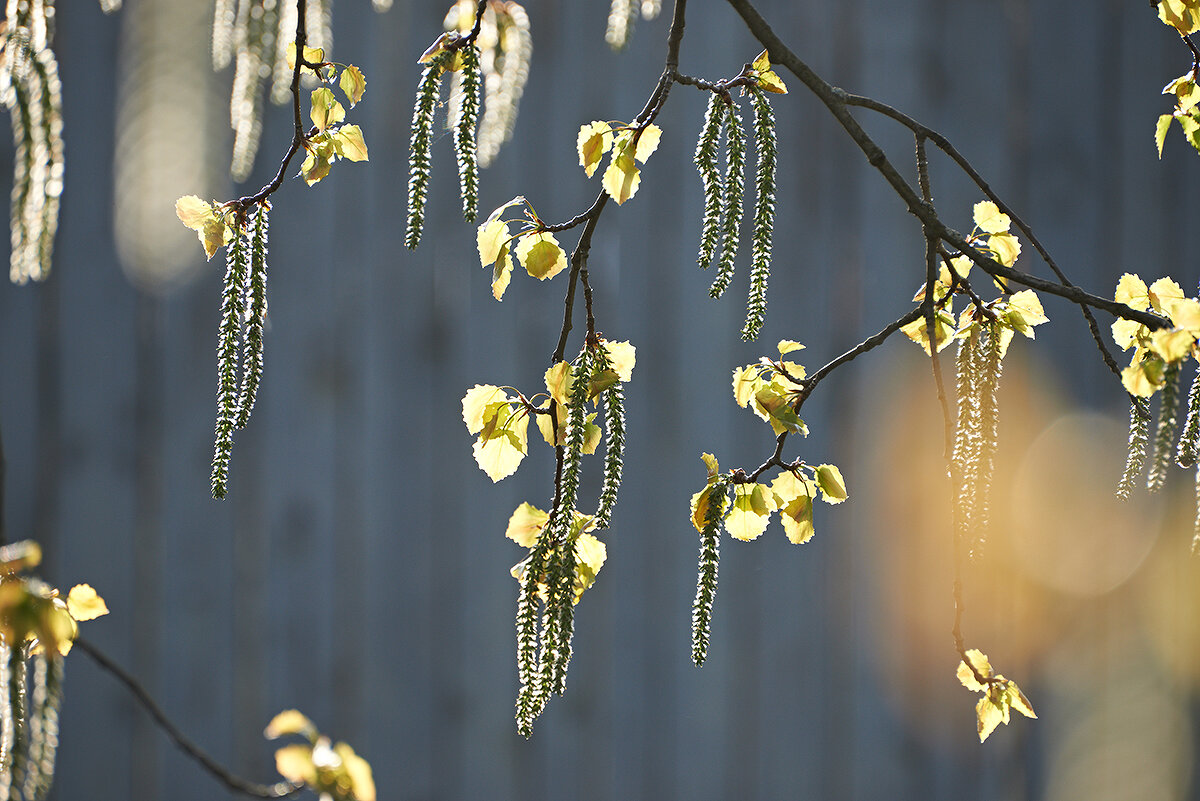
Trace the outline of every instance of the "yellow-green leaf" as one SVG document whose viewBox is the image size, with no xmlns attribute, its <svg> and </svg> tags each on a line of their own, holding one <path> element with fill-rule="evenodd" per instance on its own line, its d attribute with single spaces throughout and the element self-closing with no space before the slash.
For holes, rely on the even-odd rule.
<svg viewBox="0 0 1200 801">
<path fill-rule="evenodd" d="M 486 407 L 499 401 L 508 402 L 507 392 L 502 388 L 492 385 L 476 385 L 466 393 L 462 400 L 463 418 L 470 434 L 477 434 L 483 430 L 485 423 L 485 411 Z"/>
<path fill-rule="evenodd" d="M 1021 251 L 1021 245 L 1015 235 L 1006 233 L 997 233 L 989 236 L 988 243 L 996 261 L 1007 267 L 1012 267 Z"/>
<path fill-rule="evenodd" d="M 477 463 L 494 483 L 512 474 L 516 470 L 526 454 L 528 415 L 522 410 L 518 412 L 508 414 L 503 422 L 505 434 L 485 439 L 481 437 L 474 443 L 473 452 Z"/>
<path fill-rule="evenodd" d="M 640 171 L 636 166 L 632 157 L 623 152 L 615 156 L 603 175 L 603 187 L 612 199 L 620 205 L 630 199 L 636 192 L 640 183 Z"/>
<path fill-rule="evenodd" d="M 518 507 L 510 517 L 505 534 L 511 540 L 524 547 L 530 548 L 534 546 L 542 530 L 548 521 L 549 514 L 526 502 Z"/>
<path fill-rule="evenodd" d="M 426 64 L 432 61 L 437 55 L 445 50 L 447 45 L 451 40 L 452 32 L 443 32 L 423 53 L 417 60 L 417 64 Z"/>
<path fill-rule="evenodd" d="M 939 310 L 935 316 L 934 329 L 937 348 L 939 352 L 953 341 L 955 330 L 954 317 L 944 310 Z M 928 355 L 930 351 L 927 322 L 923 316 L 902 327 L 901 331 L 914 342 L 920 345 Z"/>
<path fill-rule="evenodd" d="M 309 63 L 314 64 L 319 64 L 324 62 L 324 52 L 322 48 L 305 46 L 304 51 L 304 60 Z M 296 60 L 296 46 L 295 42 L 290 42 L 286 49 L 286 59 L 288 68 L 294 71 Z"/>
<path fill-rule="evenodd" d="M 977 731 L 980 742 L 984 742 L 1001 722 L 1006 722 L 1007 712 L 1007 707 L 993 699 L 990 693 L 979 700 L 976 707 L 977 715 Z"/>
<path fill-rule="evenodd" d="M 795 498 L 780 508 L 780 518 L 788 540 L 794 544 L 804 544 L 812 538 L 814 531 L 812 516 L 812 498 L 805 496 Z"/>
<path fill-rule="evenodd" d="M 312 746 L 300 744 L 291 744 L 277 750 L 275 754 L 276 766 L 277 771 L 286 779 L 293 782 L 311 785 L 317 781 L 317 772 L 312 759 Z"/>
<path fill-rule="evenodd" d="M 1142 312 L 1150 307 L 1149 290 L 1143 280 L 1137 275 L 1126 273 L 1120 277 L 1115 293 L 1115 300 Z"/>
<path fill-rule="evenodd" d="M 975 677 L 975 672 L 971 670 L 972 665 L 984 679 L 992 677 L 993 671 L 987 656 L 977 649 L 970 649 L 965 652 L 970 664 L 965 661 L 961 661 L 957 669 L 957 676 L 965 688 L 974 691 L 986 691 L 986 685 L 979 682 Z"/>
<path fill-rule="evenodd" d="M 754 397 L 757 392 L 766 382 L 760 378 L 758 369 L 753 365 L 749 365 L 737 368 L 733 372 L 733 392 L 735 396 L 735 402 L 741 407 L 745 408 Z"/>
<path fill-rule="evenodd" d="M 75 620 L 81 622 L 94 619 L 109 613 L 105 602 L 89 584 L 79 584 L 71 588 L 67 599 L 68 611 Z"/>
<path fill-rule="evenodd" d="M 343 776 L 339 778 L 338 785 L 340 790 L 343 783 L 343 777 L 348 782 L 351 801 L 376 801 L 376 790 L 370 765 L 366 760 L 356 754 L 350 746 L 343 742 L 338 742 L 333 749 L 341 762 Z"/>
<path fill-rule="evenodd" d="M 843 477 L 838 468 L 834 465 L 824 464 L 817 467 L 815 471 L 815 480 L 822 493 L 822 500 L 831 504 L 837 504 L 847 499 L 848 495 Z"/>
<path fill-rule="evenodd" d="M 805 346 L 798 342 L 791 340 L 783 339 L 785 340 L 780 340 L 777 346 L 780 356 L 786 355 L 788 353 L 805 348 Z"/>
<path fill-rule="evenodd" d="M 509 247 L 506 242 L 500 249 L 494 265 L 492 285 L 493 297 L 500 302 L 506 289 L 510 282 L 513 269 L 513 265 Z"/>
<path fill-rule="evenodd" d="M 1157 280 L 1149 287 L 1149 299 L 1151 307 L 1159 313 L 1166 314 L 1166 305 L 1169 301 L 1184 298 L 1185 296 L 1180 285 L 1170 278 L 1165 277 Z"/>
<path fill-rule="evenodd" d="M 545 384 L 549 393 L 553 399 L 563 407 L 569 402 L 571 389 L 572 375 L 571 365 L 565 361 L 561 361 L 546 370 L 544 377 Z"/>
<path fill-rule="evenodd" d="M 1166 362 L 1176 362 L 1186 357 L 1190 354 L 1195 343 L 1195 336 L 1191 332 L 1181 329 L 1158 329 L 1151 334 L 1151 349 Z"/>
<path fill-rule="evenodd" d="M 1113 338 L 1116 344 L 1125 351 L 1136 344 L 1141 335 L 1147 331 L 1146 327 L 1135 321 L 1122 318 L 1115 321 L 1111 327 Z"/>
<path fill-rule="evenodd" d="M 320 87 L 312 91 L 311 98 L 310 118 L 319 131 L 323 133 L 327 128 L 342 122 L 345 118 L 345 111 L 342 105 L 336 99 L 332 91 L 326 87 Z"/>
<path fill-rule="evenodd" d="M 365 77 L 360 69 L 354 65 L 348 65 L 342 72 L 339 81 L 339 86 L 350 102 L 352 108 L 362 99 L 365 92 Z"/>
<path fill-rule="evenodd" d="M 1011 221 L 1008 215 L 1001 212 L 996 204 L 991 201 L 981 201 L 973 206 L 973 215 L 976 226 L 982 231 L 992 235 L 1009 231 Z"/>
<path fill-rule="evenodd" d="M 509 223 L 498 219 L 490 219 L 478 227 L 477 236 L 477 247 L 482 267 L 486 267 L 496 261 L 503 246 L 509 239 Z"/>
<path fill-rule="evenodd" d="M 703 453 L 701 457 L 706 466 L 708 482 L 712 483 L 719 474 L 720 470 L 718 461 L 714 455 L 707 453 Z"/>
<path fill-rule="evenodd" d="M 290 709 L 278 713 L 269 723 L 264 731 L 264 738 L 273 739 L 288 735 L 297 734 L 310 738 L 316 734 L 316 728 L 308 718 L 296 709 Z"/>
<path fill-rule="evenodd" d="M 1140 360 L 1135 350 L 1135 361 L 1121 372 L 1122 382 L 1128 392 L 1139 397 L 1150 397 L 1163 385 L 1165 365 L 1161 359 L 1155 356 L 1148 356 Z"/>
<path fill-rule="evenodd" d="M 615 342 L 606 340 L 602 343 L 613 369 L 622 383 L 631 381 L 632 375 L 636 360 L 636 348 L 628 341 Z"/>
<path fill-rule="evenodd" d="M 596 450 L 602 439 L 602 431 L 599 426 L 590 421 L 595 418 L 595 414 L 588 415 L 589 422 L 585 423 L 584 432 L 584 439 L 582 451 L 585 454 L 593 454 Z"/>
<path fill-rule="evenodd" d="M 725 520 L 725 529 L 736 539 L 747 541 L 755 539 L 763 533 L 769 521 L 769 515 L 773 508 L 773 496 L 763 485 L 755 483 L 734 484 L 734 504 Z"/>
<path fill-rule="evenodd" d="M 1166 24 L 1175 28 L 1181 36 L 1186 36 L 1200 29 L 1200 13 L 1195 8 L 1195 3 L 1187 0 L 1158 0 L 1158 13 L 1161 20 Z"/>
<path fill-rule="evenodd" d="M 642 131 L 638 139 L 635 151 L 635 159 L 640 162 L 645 163 L 649 157 L 658 147 L 661 137 L 662 131 L 656 124 L 649 124 Z"/>
<path fill-rule="evenodd" d="M 342 126 L 333 133 L 332 138 L 337 154 L 341 157 L 354 162 L 368 161 L 368 151 L 360 126 L 351 124 Z"/>
<path fill-rule="evenodd" d="M 179 197 L 175 205 L 177 216 L 185 226 L 199 232 L 207 222 L 216 216 L 214 205 L 194 195 Z"/>
<path fill-rule="evenodd" d="M 798 498 L 813 498 L 817 491 L 816 483 L 805 477 L 797 475 L 789 470 L 780 473 L 773 481 L 771 485 L 771 491 L 776 497 L 777 504 L 781 507 L 785 506 Z"/>
<path fill-rule="evenodd" d="M 1015 682 L 1008 680 L 1006 690 L 1011 708 L 1016 710 L 1027 717 L 1034 719 L 1038 718 L 1032 706 L 1028 700 L 1021 691 Z"/>
<path fill-rule="evenodd" d="M 585 174 L 590 178 L 594 173 L 604 154 L 611 146 L 612 141 L 611 128 L 608 122 L 596 121 L 581 126 L 577 139 L 577 149 L 581 165 L 585 170 Z"/>
<path fill-rule="evenodd" d="M 755 406 L 767 414 L 767 420 L 777 435 L 787 431 L 795 433 L 803 432 L 807 433 L 805 425 L 797 415 L 788 398 L 779 391 L 780 387 L 776 383 L 772 383 L 759 389 L 754 396 Z"/>
<path fill-rule="evenodd" d="M 567 267 L 566 256 L 553 234 L 546 232 L 540 232 L 521 237 L 515 249 L 516 255 L 530 275 L 542 281 L 553 277 Z"/>
<path fill-rule="evenodd" d="M 301 167 L 301 173 L 307 185 L 311 186 L 321 180 L 329 174 L 331 165 L 332 146 L 327 143 L 323 143 L 308 150 L 304 161 Z"/>
<path fill-rule="evenodd" d="M 1161 159 L 1166 136 L 1169 130 L 1171 123 L 1175 118 L 1173 114 L 1167 113 L 1160 116 L 1157 121 L 1155 132 L 1155 142 L 1159 159 Z"/>
<path fill-rule="evenodd" d="M 575 550 L 579 575 L 581 585 L 577 589 L 578 595 L 593 583 L 597 574 L 606 560 L 606 545 L 593 535 L 588 533 L 580 533 L 577 538 L 575 544 Z"/>
</svg>

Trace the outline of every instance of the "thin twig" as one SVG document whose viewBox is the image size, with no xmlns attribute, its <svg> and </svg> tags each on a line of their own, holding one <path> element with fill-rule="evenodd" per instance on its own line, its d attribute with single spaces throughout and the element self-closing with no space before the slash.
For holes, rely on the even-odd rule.
<svg viewBox="0 0 1200 801">
<path fill-rule="evenodd" d="M 179 748 L 230 790 L 256 798 L 275 799 L 293 796 L 303 789 L 304 785 L 285 781 L 270 785 L 254 783 L 233 774 L 217 762 L 185 735 L 167 717 L 159 705 L 136 679 L 88 641 L 79 637 L 74 643 L 74 647 L 86 653 L 103 669 L 108 672 L 124 685 Z"/>
</svg>

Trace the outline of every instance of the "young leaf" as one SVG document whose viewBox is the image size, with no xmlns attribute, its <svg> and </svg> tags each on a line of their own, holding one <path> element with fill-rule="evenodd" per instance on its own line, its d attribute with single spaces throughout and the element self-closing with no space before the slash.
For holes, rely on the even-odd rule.
<svg viewBox="0 0 1200 801">
<path fill-rule="evenodd" d="M 368 151 L 360 126 L 351 124 L 339 127 L 332 135 L 332 141 L 338 156 L 354 162 L 368 161 Z"/>
<path fill-rule="evenodd" d="M 1008 215 L 1001 212 L 995 203 L 991 201 L 982 201 L 974 205 L 973 212 L 974 222 L 981 231 L 991 234 L 997 234 L 1007 232 L 1010 227 L 1011 221 Z"/>
<path fill-rule="evenodd" d="M 365 92 L 365 77 L 359 68 L 353 65 L 349 65 L 342 71 L 339 81 L 339 87 L 349 100 L 351 108 L 360 102 Z"/>
<path fill-rule="evenodd" d="M 811 497 L 802 496 L 794 499 L 780 508 L 780 518 L 789 541 L 795 544 L 804 544 L 812 538 L 814 531 L 812 516 L 813 510 Z"/>
<path fill-rule="evenodd" d="M 603 346 L 608 356 L 612 369 L 617 375 L 620 381 L 624 383 L 630 382 L 635 364 L 636 354 L 636 348 L 627 341 L 615 342 L 604 340 Z"/>
<path fill-rule="evenodd" d="M 466 393 L 462 400 L 463 418 L 470 434 L 479 434 L 485 426 L 485 416 L 487 407 L 499 402 L 508 402 L 508 396 L 506 391 L 499 387 L 491 385 L 476 385 Z"/>
<path fill-rule="evenodd" d="M 80 584 L 73 586 L 68 595 L 67 602 L 68 612 L 75 621 L 82 622 L 94 619 L 109 613 L 106 603 L 89 584 Z"/>
<path fill-rule="evenodd" d="M 584 168 L 586 176 L 590 178 L 597 168 L 603 156 L 611 146 L 612 142 L 611 126 L 606 122 L 598 121 L 581 126 L 577 139 L 577 148 L 580 160 L 580 165 Z"/>
<path fill-rule="evenodd" d="M 769 516 L 774 507 L 774 497 L 765 486 L 755 483 L 734 484 L 734 503 L 725 520 L 725 528 L 734 538 L 745 541 L 754 540 L 763 533 L 769 521 Z"/>
<path fill-rule="evenodd" d="M 290 709 L 278 713 L 269 723 L 263 733 L 266 739 L 276 739 L 283 736 L 298 734 L 310 739 L 316 738 L 317 730 L 313 723 L 304 715 L 296 709 Z"/>
<path fill-rule="evenodd" d="M 1160 116 L 1157 120 L 1155 134 L 1155 142 L 1159 159 L 1161 160 L 1165 139 L 1170 127 L 1171 123 L 1175 118 L 1173 114 L 1168 113 Z"/>
<path fill-rule="evenodd" d="M 765 49 L 754 61 L 751 65 L 759 88 L 774 93 L 787 94 L 786 86 L 776 73 L 772 69 Z"/>
<path fill-rule="evenodd" d="M 328 128 L 341 122 L 345 119 L 345 111 L 343 106 L 338 102 L 330 89 L 326 87 L 320 87 L 312 91 L 311 100 L 310 118 L 319 131 L 323 132 Z"/>
<path fill-rule="evenodd" d="M 520 505 L 510 517 L 506 531 L 505 536 L 524 547 L 531 548 L 535 545 L 539 536 L 549 519 L 549 514 L 526 502 Z"/>
<path fill-rule="evenodd" d="M 612 199 L 620 205 L 630 199 L 636 192 L 640 183 L 640 171 L 634 163 L 634 158 L 626 152 L 621 152 L 613 158 L 603 177 L 603 187 Z"/>
<path fill-rule="evenodd" d="M 526 454 L 529 416 L 524 410 L 514 411 L 510 405 L 502 404 L 497 411 L 494 420 L 496 425 L 492 436 L 481 436 L 473 445 L 473 453 L 478 464 L 494 483 L 514 473 Z"/>
<path fill-rule="evenodd" d="M 637 142 L 635 153 L 635 159 L 640 162 L 645 163 L 649 157 L 657 148 L 661 138 L 662 131 L 656 124 L 649 124 L 642 130 Z"/>
<path fill-rule="evenodd" d="M 822 494 L 822 500 L 831 504 L 837 504 L 847 499 L 848 495 L 843 478 L 837 466 L 825 464 L 815 468 L 815 479 Z"/>
<path fill-rule="evenodd" d="M 566 268 L 567 264 L 565 253 L 552 233 L 540 232 L 521 237 L 516 247 L 516 255 L 530 275 L 541 280 L 552 278 Z"/>
</svg>

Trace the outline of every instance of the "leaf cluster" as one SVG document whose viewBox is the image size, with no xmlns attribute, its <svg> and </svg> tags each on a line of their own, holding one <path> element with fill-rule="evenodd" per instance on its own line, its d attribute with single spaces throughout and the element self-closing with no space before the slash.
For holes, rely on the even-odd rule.
<svg viewBox="0 0 1200 801">
<path fill-rule="evenodd" d="M 305 47 L 303 71 L 316 76 L 323 85 L 311 91 L 309 116 L 314 128 L 310 135 L 304 138 L 305 158 L 299 172 L 309 187 L 328 175 L 333 164 L 340 159 L 351 161 L 367 161 L 369 156 L 361 128 L 357 125 L 345 124 L 346 108 L 337 98 L 330 86 L 336 85 L 352 109 L 360 102 L 365 92 L 366 80 L 361 70 L 353 65 L 343 65 L 324 60 L 323 49 Z M 294 67 L 296 54 L 295 43 L 288 45 L 287 60 L 290 69 Z"/>
<path fill-rule="evenodd" d="M 56 589 L 35 578 L 21 574 L 41 563 L 41 548 L 33 541 L 23 541 L 0 547 L 0 663 L 3 687 L 0 697 L 0 729 L 4 745 L 0 750 L 0 798 L 36 801 L 45 797 L 52 781 L 58 738 L 58 718 L 62 695 L 62 664 L 78 635 L 78 623 L 108 614 L 107 606 L 90 585 L 78 584 L 65 597 Z"/>
<path fill-rule="evenodd" d="M 482 268 L 493 267 L 492 289 L 494 298 L 501 300 L 510 282 L 515 258 L 532 277 L 542 280 L 553 278 L 566 268 L 567 260 L 565 252 L 554 235 L 540 219 L 530 203 L 522 196 L 517 196 L 493 211 L 477 231 L 477 247 Z M 504 220 L 501 216 L 512 206 L 522 206 L 523 218 Z M 510 226 L 517 225 L 515 232 Z"/>
<path fill-rule="evenodd" d="M 957 675 L 961 683 L 969 690 L 984 693 L 976 705 L 978 735 L 981 743 L 1001 724 L 1009 724 L 1012 709 L 1032 719 L 1037 717 L 1030 703 L 1016 683 L 994 672 L 987 656 L 977 649 L 966 650 L 957 670 Z"/>
<path fill-rule="evenodd" d="M 327 801 L 376 801 L 376 791 L 371 768 L 367 761 L 355 753 L 352 747 L 344 742 L 333 743 L 330 738 L 320 733 L 309 719 L 297 710 L 291 708 L 276 715 L 264 730 L 264 737 L 271 739 L 292 735 L 301 736 L 306 742 L 289 744 L 278 749 L 275 754 L 276 770 L 288 780 L 300 786 L 306 786 Z"/>
<path fill-rule="evenodd" d="M 1034 327 L 1049 321 L 1034 290 L 1024 290 L 985 302 L 971 289 L 969 278 L 974 261 L 967 254 L 952 255 L 944 256 L 932 292 L 934 308 L 934 341 L 939 352 L 954 341 L 969 337 L 984 320 L 998 322 L 1000 329 L 1000 356 L 1004 356 L 1014 333 L 1019 333 L 1030 339 L 1035 338 Z M 1012 267 L 1021 253 L 1021 245 L 1016 236 L 1008 231 L 1012 221 L 992 201 L 982 201 L 974 205 L 973 214 L 975 225 L 967 241 L 972 247 L 1006 267 Z M 930 334 L 926 318 L 920 317 L 900 329 L 914 342 L 930 353 Z M 961 294 L 969 297 L 970 303 L 956 319 L 952 306 L 954 297 Z M 914 296 L 914 302 L 925 302 L 928 287 L 923 285 Z M 995 285 L 1004 293 L 1008 292 L 1007 283 L 994 278 Z"/>
<path fill-rule="evenodd" d="M 619 205 L 632 198 L 639 188 L 641 179 L 637 163 L 645 163 L 657 148 L 663 131 L 656 125 L 599 121 L 594 121 L 581 127 L 577 136 L 577 148 L 580 164 L 588 177 L 592 177 L 605 155 L 611 152 L 610 162 L 603 175 L 602 184 L 605 192 Z"/>
</svg>

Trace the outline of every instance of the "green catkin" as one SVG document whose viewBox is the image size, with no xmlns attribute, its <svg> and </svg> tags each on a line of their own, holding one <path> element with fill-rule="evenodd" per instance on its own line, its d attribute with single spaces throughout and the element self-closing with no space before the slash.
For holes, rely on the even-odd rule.
<svg viewBox="0 0 1200 801">
<path fill-rule="evenodd" d="M 627 45 L 632 31 L 638 10 L 637 0 L 612 0 L 605 38 L 611 49 L 619 51 Z"/>
<path fill-rule="evenodd" d="M 957 481 L 955 497 L 955 535 L 960 541 L 967 540 L 975 526 L 973 516 L 975 510 L 980 447 L 982 439 L 982 420 L 980 412 L 980 381 L 978 352 L 980 345 L 980 331 L 976 330 L 959 341 L 956 364 L 957 419 L 952 457 L 953 471 Z"/>
<path fill-rule="evenodd" d="M 975 534 L 972 544 L 973 554 L 985 541 L 990 521 L 990 509 L 991 487 L 994 471 L 995 455 L 998 449 L 998 389 L 1002 371 L 1002 334 L 999 324 L 994 322 L 983 322 L 981 326 L 981 340 L 977 352 L 979 363 L 979 396 L 980 439 L 978 449 L 978 465 L 975 471 L 976 488 L 974 494 L 974 522 Z"/>
<path fill-rule="evenodd" d="M 236 16 L 234 0 L 215 0 L 211 48 L 212 63 L 214 70 L 222 70 L 231 63 L 234 50 L 233 42 Z"/>
<path fill-rule="evenodd" d="M 745 134 L 739 107 L 732 103 L 728 108 L 725 117 L 726 151 L 726 170 L 723 183 L 724 189 L 721 212 L 722 221 L 720 235 L 722 247 L 717 267 L 717 272 L 709 291 L 710 296 L 715 299 L 721 297 L 734 276 L 741 223 L 744 209 L 745 161 Z"/>
<path fill-rule="evenodd" d="M 598 509 L 595 516 L 595 526 L 600 529 L 608 528 L 611 523 L 611 516 L 616 500 L 622 478 L 625 437 L 625 427 L 623 389 L 619 380 L 602 393 L 604 405 L 604 424 L 606 435 L 605 454 L 602 484 L 599 499 Z M 597 371 L 611 369 L 611 362 L 606 351 L 602 349 L 596 352 L 597 364 Z"/>
<path fill-rule="evenodd" d="M 1200 465 L 1197 464 L 1195 480 L 1195 501 L 1196 507 L 1193 528 L 1193 539 L 1191 545 L 1191 553 L 1195 556 L 1200 556 Z"/>
<path fill-rule="evenodd" d="M 249 266 L 249 245 L 238 221 L 234 237 L 227 247 L 227 269 L 223 290 L 217 352 L 218 365 L 217 416 L 215 427 L 215 444 L 211 478 L 211 490 L 214 498 L 224 498 L 227 492 L 228 468 L 238 414 L 238 342 L 245 310 L 245 288 Z"/>
<path fill-rule="evenodd" d="M 234 25 L 235 68 L 230 100 L 230 124 L 234 134 L 231 162 L 231 173 L 235 180 L 242 181 L 249 177 L 258 151 L 262 128 L 263 89 L 275 44 L 279 4 L 265 0 L 240 0 Z"/>
<path fill-rule="evenodd" d="M 1200 457 L 1200 450 L 1197 445 L 1200 440 L 1200 370 L 1197 370 L 1190 388 L 1188 396 L 1188 412 L 1176 453 L 1176 462 L 1181 467 L 1187 468 L 1193 466 Z"/>
<path fill-rule="evenodd" d="M 461 72 L 461 105 L 459 109 L 454 140 L 454 148 L 458 167 L 464 217 L 467 222 L 474 222 L 477 216 L 479 184 L 476 138 L 476 127 L 479 115 L 481 82 L 479 52 L 472 43 L 461 49 L 463 56 L 463 66 Z"/>
<path fill-rule="evenodd" d="M 266 202 L 258 205 L 253 234 L 249 245 L 250 251 L 249 272 L 246 283 L 246 325 L 244 333 L 242 365 L 243 372 L 238 404 L 237 429 L 243 429 L 247 424 L 254 406 L 263 371 L 264 330 L 267 311 L 267 299 L 266 295 L 268 238 L 268 210 Z"/>
<path fill-rule="evenodd" d="M 581 463 L 586 431 L 586 406 L 594 361 L 591 349 L 585 346 L 573 368 L 571 394 L 568 401 L 567 428 L 564 439 L 563 464 L 558 495 L 549 529 L 552 536 L 551 545 L 555 550 L 550 562 L 552 569 L 547 570 L 548 587 L 546 616 L 548 624 L 544 629 L 541 660 L 542 680 L 547 693 L 562 694 L 565 689 L 566 674 L 572 651 L 574 594 L 576 571 L 575 541 L 572 533 L 574 512 L 581 478 Z"/>
<path fill-rule="evenodd" d="M 546 694 L 540 682 L 539 647 L 538 583 L 544 571 L 549 539 L 546 532 L 542 532 L 530 555 L 519 589 L 516 620 L 517 634 L 517 662 L 519 686 L 515 716 L 519 733 L 526 737 L 531 735 L 533 722 L 540 714 L 546 702 Z"/>
<path fill-rule="evenodd" d="M 1130 395 L 1130 417 L 1128 447 L 1126 463 L 1116 493 L 1117 497 L 1123 500 L 1128 498 L 1143 469 L 1147 451 L 1150 418 L 1149 405 L 1147 399 Z"/>
<path fill-rule="evenodd" d="M 411 250 L 419 245 L 422 233 L 430 177 L 433 119 L 443 68 L 453 56 L 452 51 L 444 51 L 436 56 L 426 65 L 419 82 L 412 121 L 410 145 L 410 173 L 408 189 L 408 208 L 405 246 Z"/>
<path fill-rule="evenodd" d="M 1180 361 L 1166 365 L 1154 445 L 1154 449 L 1147 477 L 1147 489 L 1151 492 L 1157 492 L 1164 485 L 1174 449 L 1174 441 L 1178 426 L 1178 413 L 1180 402 Z"/>
<path fill-rule="evenodd" d="M 751 341 L 757 338 L 765 317 L 775 215 L 776 169 L 777 152 L 774 117 L 769 102 L 762 91 L 751 86 L 750 92 L 755 115 L 754 125 L 757 160 L 755 213 L 753 226 L 750 280 L 746 320 L 740 337 L 745 341 Z"/>
<path fill-rule="evenodd" d="M 61 84 L 53 51 L 49 47 L 49 22 L 46 17 L 48 5 L 41 3 L 15 3 L 10 1 L 7 10 L 8 25 L 0 67 L 0 100 L 9 109 L 14 143 L 14 175 L 11 197 L 10 235 L 11 239 L 10 278 L 15 283 L 44 279 L 49 273 L 64 173 Z"/>
<path fill-rule="evenodd" d="M 724 193 L 724 183 L 717 168 L 718 142 L 725 118 L 726 104 L 722 96 L 713 91 L 710 96 L 703 125 L 694 156 L 694 161 L 702 181 L 704 196 L 704 208 L 700 244 L 697 262 L 702 269 L 708 267 L 721 243 L 722 200 Z"/>
<path fill-rule="evenodd" d="M 29 754 L 23 792 L 25 801 L 39 801 L 45 797 L 52 783 L 58 740 L 58 719 L 61 697 L 62 657 L 57 655 L 43 655 L 33 660 L 34 674 L 33 691 L 29 694 Z"/>
<path fill-rule="evenodd" d="M 708 489 L 709 506 L 706 511 L 703 529 L 700 534 L 701 542 L 698 567 L 697 590 L 693 606 L 692 623 L 692 659 L 697 666 L 702 666 L 707 659 L 712 615 L 718 577 L 720 527 L 725 512 L 727 497 L 727 483 L 720 479 Z"/>
<path fill-rule="evenodd" d="M 7 694 L 12 724 L 8 744 L 8 759 L 4 789 L 9 791 L 2 797 L 7 798 L 13 797 L 18 777 L 27 773 L 26 762 L 28 755 L 28 747 L 26 722 L 26 665 L 24 657 L 24 649 L 20 647 L 9 647 L 7 655 Z"/>
<path fill-rule="evenodd" d="M 487 167 L 492 163 L 502 145 L 511 138 L 519 105 L 528 77 L 532 46 L 529 18 L 523 7 L 513 1 L 495 10 L 499 46 L 483 56 L 483 71 L 485 78 L 485 103 L 477 135 L 479 167 Z"/>
</svg>

